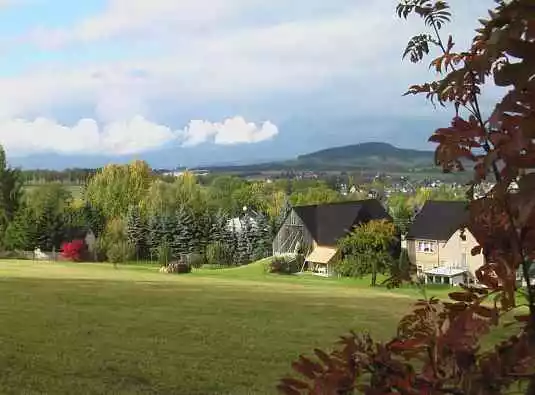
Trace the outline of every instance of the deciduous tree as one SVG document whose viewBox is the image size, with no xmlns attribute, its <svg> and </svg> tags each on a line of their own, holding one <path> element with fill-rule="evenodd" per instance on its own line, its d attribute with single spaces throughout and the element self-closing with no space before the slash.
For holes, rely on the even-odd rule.
<svg viewBox="0 0 535 395">
<path fill-rule="evenodd" d="M 396 245 L 399 241 L 396 234 L 396 230 L 394 224 L 385 220 L 372 220 L 357 227 L 348 235 L 339 241 L 339 248 L 342 255 L 342 261 L 337 267 L 338 272 L 345 276 L 352 276 L 359 277 L 371 275 L 371 286 L 376 286 L 377 282 L 377 275 L 380 273 L 386 273 L 393 263 L 395 258 L 395 249 Z"/>
</svg>

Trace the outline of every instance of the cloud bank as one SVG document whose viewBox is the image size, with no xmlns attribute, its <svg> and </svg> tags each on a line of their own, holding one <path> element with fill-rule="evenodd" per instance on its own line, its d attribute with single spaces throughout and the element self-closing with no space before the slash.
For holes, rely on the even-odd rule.
<svg viewBox="0 0 535 395">
<path fill-rule="evenodd" d="M 0 25 L 4 29 L 0 43 L 3 56 L 0 66 L 0 142 L 14 155 L 39 153 L 131 155 L 157 149 L 172 144 L 189 147 L 206 143 L 223 145 L 255 143 L 273 138 L 279 131 L 277 125 L 307 123 L 306 132 L 311 138 L 302 138 L 304 131 L 284 127 L 284 141 L 294 140 L 296 149 L 304 150 L 309 141 L 323 137 L 327 144 L 338 145 L 332 124 L 343 124 L 344 141 L 356 142 L 375 138 L 379 126 L 372 122 L 357 126 L 353 123 L 343 123 L 344 119 L 382 119 L 396 121 L 434 116 L 433 108 L 424 104 L 423 98 L 401 98 L 408 85 L 430 79 L 426 64 L 417 66 L 401 61 L 401 53 L 408 39 L 423 28 L 397 19 L 394 10 L 397 1 L 310 0 L 102 0 L 95 2 L 66 2 L 47 0 L 0 0 L 0 5 L 13 3 Z M 485 3 L 451 0 L 454 12 L 453 33 L 461 49 L 468 45 L 477 16 L 485 14 Z M 210 159 L 208 150 L 202 160 Z"/>
<path fill-rule="evenodd" d="M 135 116 L 127 121 L 115 121 L 101 126 L 95 119 L 82 119 L 72 126 L 61 125 L 56 121 L 44 118 L 37 118 L 32 121 L 20 119 L 0 121 L 0 140 L 10 155 L 18 156 L 39 153 L 50 153 L 86 155 L 96 154 L 115 155 L 129 155 L 142 153 L 174 143 L 189 147 L 208 142 L 224 145 L 244 144 L 255 143 L 273 138 L 278 132 L 278 128 L 272 123 L 268 121 L 258 125 L 238 116 L 214 123 L 201 120 L 192 120 L 183 130 L 173 130 L 167 126 L 151 122 L 141 116 Z"/>
</svg>

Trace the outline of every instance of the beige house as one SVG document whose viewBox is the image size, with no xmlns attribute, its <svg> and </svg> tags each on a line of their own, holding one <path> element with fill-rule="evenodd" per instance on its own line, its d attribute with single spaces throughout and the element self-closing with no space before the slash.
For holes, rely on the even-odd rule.
<svg viewBox="0 0 535 395">
<path fill-rule="evenodd" d="M 462 283 L 476 283 L 475 271 L 484 264 L 484 257 L 481 255 L 471 256 L 471 249 L 479 244 L 467 228 L 462 230 L 468 220 L 468 214 L 466 202 L 440 201 L 428 201 L 416 216 L 406 237 L 408 254 L 411 261 L 416 267 L 418 275 L 424 278 L 427 283 L 458 285 Z"/>
</svg>

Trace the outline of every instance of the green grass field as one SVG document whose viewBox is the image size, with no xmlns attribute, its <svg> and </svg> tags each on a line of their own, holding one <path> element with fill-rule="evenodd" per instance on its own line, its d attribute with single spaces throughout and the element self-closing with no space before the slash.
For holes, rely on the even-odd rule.
<svg viewBox="0 0 535 395">
<path fill-rule="evenodd" d="M 186 275 L 159 274 L 155 266 L 122 266 L 116 269 L 106 264 L 38 263 L 18 261 L 0 261 L 0 372 L 0 394 L 273 394 L 278 379 L 291 371 L 290 364 L 300 353 L 308 353 L 315 347 L 328 348 L 343 334 L 350 330 L 368 330 L 380 339 L 393 334 L 397 320 L 410 306 L 417 296 L 414 290 L 372 290 L 361 281 L 343 281 L 304 276 L 283 277 L 264 274 L 261 265 L 222 270 L 202 270 Z"/>
</svg>

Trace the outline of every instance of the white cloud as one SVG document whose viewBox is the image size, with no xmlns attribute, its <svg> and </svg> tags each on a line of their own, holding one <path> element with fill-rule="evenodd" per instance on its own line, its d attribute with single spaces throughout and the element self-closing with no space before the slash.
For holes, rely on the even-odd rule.
<svg viewBox="0 0 535 395">
<path fill-rule="evenodd" d="M 269 121 L 257 127 L 254 123 L 247 123 L 243 118 L 238 116 L 219 123 L 211 123 L 207 121 L 191 121 L 184 130 L 173 130 L 166 126 L 151 122 L 140 116 L 136 116 L 126 121 L 114 121 L 101 127 L 94 119 L 82 119 L 72 126 L 62 125 L 53 120 L 42 118 L 38 118 L 32 121 L 21 119 L 8 120 L 0 121 L 0 142 L 11 155 L 17 156 L 30 154 L 51 152 L 63 154 L 92 154 L 125 155 L 140 153 L 161 147 L 174 142 L 189 146 L 211 141 L 217 144 L 227 144 L 254 143 L 273 138 L 278 132 L 278 128 Z"/>
<path fill-rule="evenodd" d="M 287 93 L 301 95 L 303 102 L 284 102 L 285 111 L 328 113 L 377 115 L 388 116 L 421 114 L 424 100 L 412 100 L 400 96 L 409 84 L 427 80 L 433 77 L 426 73 L 426 68 L 401 63 L 400 55 L 408 38 L 422 29 L 397 20 L 394 14 L 395 0 L 368 2 L 309 0 L 274 0 L 268 4 L 259 0 L 108 0 L 106 8 L 99 14 L 75 23 L 70 28 L 35 30 L 30 39 L 47 46 L 58 47 L 69 44 L 76 45 L 77 51 L 104 43 L 109 44 L 120 38 L 118 50 L 134 48 L 135 37 L 148 37 L 159 49 L 147 55 L 145 43 L 126 59 L 112 61 L 102 57 L 99 62 L 72 64 L 72 60 L 38 64 L 33 70 L 15 76 L 0 78 L 0 119 L 52 117 L 57 109 L 76 107 L 90 109 L 84 113 L 69 114 L 71 119 L 91 118 L 96 132 L 92 132 L 94 150 L 116 150 L 98 125 L 116 125 L 127 119 L 155 119 L 152 111 L 163 103 L 168 108 L 194 103 L 200 113 L 206 111 L 207 103 L 232 103 L 255 112 L 255 100 L 282 100 Z M 192 123 L 182 132 L 173 131 L 179 124 L 168 128 L 170 133 L 184 139 L 191 145 L 211 138 L 223 144 L 237 137 L 225 137 L 225 123 L 213 124 Z M 469 9 L 470 13 L 463 13 L 461 4 L 461 0 L 451 0 L 459 10 L 453 26 L 461 19 L 458 30 L 469 36 L 479 10 Z M 49 128 L 66 133 L 90 128 L 84 120 L 82 127 L 63 127 L 51 121 Z M 251 134 L 242 122 L 243 139 L 274 132 L 269 126 Z M 328 3 L 333 4 L 329 12 L 308 13 L 310 9 L 318 10 Z M 273 22 L 262 13 L 279 12 L 280 18 Z M 263 118 L 276 119 L 278 114 L 266 113 Z M 239 108 L 233 112 L 252 117 Z M 331 92 L 319 100 L 317 93 Z M 20 122 L 30 129 L 33 122 Z M 4 131 L 0 131 L 3 140 L 9 140 Z M 169 134 L 159 129 L 162 137 Z M 147 140 L 142 146 L 151 146 Z"/>
<path fill-rule="evenodd" d="M 259 126 L 254 123 L 247 123 L 243 117 L 236 117 L 228 119 L 221 123 L 215 123 L 199 120 L 192 120 L 182 133 L 183 143 L 184 146 L 193 146 L 208 141 L 213 140 L 215 144 L 228 145 L 243 143 L 254 143 L 270 139 L 278 134 L 278 128 L 272 123 L 268 121 Z"/>
</svg>

